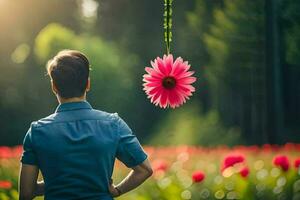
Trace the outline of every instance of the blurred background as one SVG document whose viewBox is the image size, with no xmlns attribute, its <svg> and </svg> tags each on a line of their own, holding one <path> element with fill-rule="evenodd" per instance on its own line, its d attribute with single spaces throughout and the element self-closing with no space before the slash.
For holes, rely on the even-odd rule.
<svg viewBox="0 0 300 200">
<path fill-rule="evenodd" d="M 212 146 L 223 144 L 230 146 L 240 144 L 247 145 L 268 143 L 272 144 L 300 143 L 300 1 L 286 0 L 174 0 L 173 5 L 173 40 L 171 44 L 171 51 L 176 57 L 180 56 L 189 61 L 199 80 L 194 84 L 196 91 L 190 101 L 178 109 L 161 109 L 152 105 L 142 89 L 142 76 L 145 72 L 144 67 L 150 65 L 150 61 L 166 52 L 163 37 L 163 1 L 135 0 L 28 0 L 24 1 L 10 0 L 0 0 L 0 145 L 12 146 L 21 144 L 30 123 L 54 112 L 58 102 L 51 91 L 49 79 L 45 67 L 46 62 L 61 49 L 74 49 L 82 51 L 89 57 L 92 69 L 91 74 L 92 88 L 88 96 L 88 100 L 94 108 L 111 112 L 117 112 L 129 125 L 142 143 L 148 145 L 169 145 L 180 144 Z"/>
</svg>

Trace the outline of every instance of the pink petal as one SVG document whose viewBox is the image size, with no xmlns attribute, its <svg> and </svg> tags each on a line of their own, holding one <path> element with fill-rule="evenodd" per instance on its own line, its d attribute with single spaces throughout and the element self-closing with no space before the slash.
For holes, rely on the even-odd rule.
<svg viewBox="0 0 300 200">
<path fill-rule="evenodd" d="M 180 105 L 184 103 L 185 102 L 185 98 L 187 96 L 183 94 L 185 93 L 179 90 L 177 90 L 176 93 L 179 99 L 178 105 Z"/>
<path fill-rule="evenodd" d="M 173 72 L 174 77 L 175 76 L 179 76 L 183 73 L 188 71 L 190 67 L 190 64 L 189 66 L 187 61 L 183 62 L 182 64 L 182 62 L 179 64 L 177 68 L 178 68 L 177 70 Z"/>
<path fill-rule="evenodd" d="M 173 61 L 173 57 L 172 54 L 170 54 L 166 57 L 165 62 L 166 70 L 168 76 L 171 72 L 172 70 Z"/>
<path fill-rule="evenodd" d="M 143 79 L 144 82 L 157 82 L 155 81 L 161 82 L 161 78 L 153 77 L 147 74 L 143 75 L 144 78 Z"/>
<path fill-rule="evenodd" d="M 174 72 L 175 74 L 177 70 L 179 70 L 178 66 L 179 68 L 180 66 L 183 61 L 181 57 L 178 57 L 173 64 L 171 74 L 170 72 L 170 76 L 174 76 Z"/>
<path fill-rule="evenodd" d="M 158 96 L 154 96 L 153 99 L 153 103 L 157 106 L 160 104 L 161 94 L 160 92 L 159 94 L 156 95 Z M 156 97 L 155 101 L 154 98 L 154 97 Z"/>
<path fill-rule="evenodd" d="M 187 77 L 177 80 L 178 82 L 178 84 L 191 84 L 195 82 L 196 80 L 196 78 L 194 77 Z"/>
<path fill-rule="evenodd" d="M 153 63 L 153 61 L 151 61 L 151 64 L 154 70 L 162 76 L 164 76 L 164 74 L 160 72 L 159 68 L 158 67 L 157 59 L 155 59 Z"/>
<path fill-rule="evenodd" d="M 167 73 L 164 62 L 163 61 L 161 58 L 157 57 L 157 65 L 159 69 L 162 74 L 167 75 Z"/>
<path fill-rule="evenodd" d="M 155 87 L 148 89 L 148 94 L 150 95 L 154 95 L 156 93 L 161 92 L 159 91 L 163 88 L 159 87 Z"/>
<path fill-rule="evenodd" d="M 149 74 L 151 74 L 153 70 L 153 68 L 147 67 L 145 67 L 145 71 Z"/>
<path fill-rule="evenodd" d="M 196 72 L 193 71 L 190 71 L 183 73 L 177 76 L 177 79 L 179 79 L 191 76 Z"/>
<path fill-rule="evenodd" d="M 175 77 L 180 75 L 181 74 L 185 72 L 185 67 L 184 69 L 185 66 L 181 63 L 180 63 L 176 66 L 178 67 L 174 70 L 173 75 L 174 77 L 175 75 Z"/>
<path fill-rule="evenodd" d="M 188 85 L 178 84 L 177 86 L 184 89 L 186 91 L 194 92 L 195 90 L 195 89 L 192 85 Z"/>
<path fill-rule="evenodd" d="M 186 60 L 184 63 L 183 61 L 184 69 L 185 67 L 185 72 L 187 72 L 190 68 L 190 66 Z"/>
<path fill-rule="evenodd" d="M 162 75 L 160 75 L 162 74 L 156 71 L 154 69 L 151 74 L 151 76 L 157 78 L 161 79 L 165 76 Z"/>
<path fill-rule="evenodd" d="M 149 87 L 156 87 L 161 86 L 161 82 L 153 81 L 155 82 L 151 82 L 145 83 L 142 85 Z"/>
<path fill-rule="evenodd" d="M 173 90 L 169 92 L 169 103 L 171 108 L 174 108 L 179 105 L 181 101 L 180 98 L 177 93 L 176 90 Z"/>
<path fill-rule="evenodd" d="M 186 99 L 184 98 L 188 98 L 187 97 L 192 95 L 191 91 L 189 90 L 185 90 L 184 88 L 178 87 L 177 90 L 178 94 L 180 94 L 183 98 L 184 101 Z"/>
<path fill-rule="evenodd" d="M 159 88 L 158 87 L 158 91 L 157 89 L 156 92 L 153 96 L 152 94 L 151 102 L 153 103 L 157 101 L 161 95 L 161 90 L 163 89 Z"/>
<path fill-rule="evenodd" d="M 164 108 L 166 108 L 167 104 L 167 98 L 168 100 L 167 91 L 166 90 L 162 90 L 160 101 L 160 106 Z"/>
</svg>

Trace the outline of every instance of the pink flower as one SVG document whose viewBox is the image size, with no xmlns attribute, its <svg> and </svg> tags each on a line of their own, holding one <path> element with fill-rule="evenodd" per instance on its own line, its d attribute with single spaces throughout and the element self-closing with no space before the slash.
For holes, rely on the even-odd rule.
<svg viewBox="0 0 300 200">
<path fill-rule="evenodd" d="M 245 178 L 248 177 L 248 176 L 250 172 L 249 168 L 248 167 L 244 167 L 239 171 L 241 172 L 239 172 L 241 176 Z"/>
<path fill-rule="evenodd" d="M 178 57 L 173 63 L 173 58 L 172 54 L 167 55 L 169 56 L 164 55 L 162 60 L 159 56 L 153 62 L 151 61 L 152 68 L 148 67 L 145 68 L 147 74 L 143 75 L 144 87 L 143 89 L 151 100 L 151 103 L 158 105 L 162 108 L 165 108 L 169 106 L 172 108 L 176 108 L 185 103 L 187 98 L 188 100 L 190 95 L 191 96 L 195 89 L 191 84 L 195 82 L 196 78 L 191 76 L 194 74 L 194 71 L 187 71 L 191 68 L 187 61 L 184 62 L 182 58 Z"/>
<path fill-rule="evenodd" d="M 0 189 L 10 189 L 12 187 L 12 183 L 10 181 L 4 180 L 0 180 Z"/>
<path fill-rule="evenodd" d="M 192 179 L 194 183 L 202 182 L 205 178 L 205 174 L 201 171 L 195 171 L 192 175 Z"/>
<path fill-rule="evenodd" d="M 289 161 L 287 157 L 287 156 L 282 155 L 278 155 L 274 157 L 273 162 L 274 165 L 281 168 L 284 171 L 288 171 L 289 167 Z"/>
<path fill-rule="evenodd" d="M 294 163 L 295 168 L 298 169 L 300 166 L 300 158 L 297 158 Z"/>
<path fill-rule="evenodd" d="M 166 171 L 168 167 L 168 163 L 167 165 L 166 161 L 162 160 L 155 160 L 153 163 L 153 167 L 154 171 Z"/>
<path fill-rule="evenodd" d="M 222 171 L 229 167 L 233 167 L 235 164 L 242 163 L 245 161 L 245 157 L 241 155 L 230 155 L 226 157 L 225 158 L 223 162 Z"/>
</svg>

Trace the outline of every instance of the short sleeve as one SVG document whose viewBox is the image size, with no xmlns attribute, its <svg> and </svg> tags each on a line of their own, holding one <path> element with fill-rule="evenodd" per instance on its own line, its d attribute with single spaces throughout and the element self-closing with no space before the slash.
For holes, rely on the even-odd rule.
<svg viewBox="0 0 300 200">
<path fill-rule="evenodd" d="M 24 138 L 23 143 L 23 153 L 21 157 L 21 162 L 24 164 L 34 165 L 38 165 L 37 158 L 33 145 L 32 138 L 32 124 L 31 126 L 27 132 Z"/>
<path fill-rule="evenodd" d="M 116 157 L 122 162 L 129 168 L 133 167 L 142 163 L 148 157 L 144 150 L 140 144 L 137 138 L 132 132 L 131 130 L 125 122 L 119 117 L 118 116 L 117 121 L 118 127 L 119 141 L 117 149 L 117 153 Z"/>
</svg>

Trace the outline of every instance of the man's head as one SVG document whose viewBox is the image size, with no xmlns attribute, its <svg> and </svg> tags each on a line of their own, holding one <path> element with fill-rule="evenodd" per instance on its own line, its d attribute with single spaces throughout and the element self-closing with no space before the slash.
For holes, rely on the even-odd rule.
<svg viewBox="0 0 300 200">
<path fill-rule="evenodd" d="M 54 58 L 48 61 L 47 66 L 47 70 L 48 74 L 51 78 L 52 88 L 53 92 L 61 98 L 66 99 L 72 98 L 81 97 L 85 96 L 86 91 L 88 91 L 90 87 L 89 72 L 90 67 L 89 62 L 86 56 L 82 53 L 78 51 L 72 50 L 63 50 L 58 53 Z"/>
</svg>

